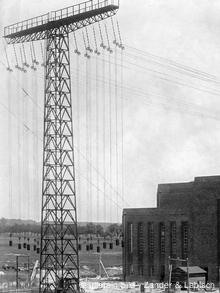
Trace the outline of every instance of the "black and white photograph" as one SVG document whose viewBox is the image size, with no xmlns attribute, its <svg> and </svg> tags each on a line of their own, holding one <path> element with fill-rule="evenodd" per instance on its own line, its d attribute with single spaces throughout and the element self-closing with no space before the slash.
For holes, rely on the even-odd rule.
<svg viewBox="0 0 220 293">
<path fill-rule="evenodd" d="M 220 292 L 220 0 L 77 0 L 0 0 L 0 203 L 0 293 L 119 293 L 191 293 Z"/>
</svg>

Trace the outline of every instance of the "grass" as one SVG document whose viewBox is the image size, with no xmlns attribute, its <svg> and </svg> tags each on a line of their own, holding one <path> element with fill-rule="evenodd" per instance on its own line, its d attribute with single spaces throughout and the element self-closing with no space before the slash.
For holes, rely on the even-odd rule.
<svg viewBox="0 0 220 293">
<path fill-rule="evenodd" d="M 39 260 L 40 255 L 36 253 L 33 249 L 34 241 L 34 237 L 30 237 L 31 250 L 23 249 L 23 239 L 21 240 L 22 248 L 20 251 L 18 248 L 18 237 L 12 237 L 13 245 L 12 247 L 9 247 L 9 238 L 8 234 L 0 234 L 0 271 L 4 271 L 5 275 L 0 275 L 0 284 L 5 283 L 10 283 L 10 287 L 16 286 L 16 273 L 15 269 L 5 270 L 1 266 L 7 265 L 16 268 L 16 255 L 21 254 L 28 255 L 30 260 L 30 267 L 32 269 L 37 259 Z M 92 240 L 94 250 L 90 251 L 86 251 L 86 247 L 87 241 L 84 239 L 81 240 L 82 249 L 79 253 L 80 266 L 80 270 L 81 274 L 85 274 L 86 271 L 88 275 L 91 274 L 98 274 L 99 270 L 99 256 L 96 252 L 97 243 L 97 239 Z M 107 249 L 102 249 L 102 240 L 100 240 L 101 254 L 101 258 L 103 263 L 105 267 L 118 267 L 122 265 L 122 250 L 120 246 L 116 246 L 114 241 L 113 250 L 109 249 L 109 244 L 110 240 L 106 240 L 107 244 Z M 28 271 L 19 271 L 19 280 L 24 283 L 27 282 L 28 276 Z M 27 267 L 27 258 L 23 257 L 19 257 L 19 267 L 22 268 Z"/>
</svg>

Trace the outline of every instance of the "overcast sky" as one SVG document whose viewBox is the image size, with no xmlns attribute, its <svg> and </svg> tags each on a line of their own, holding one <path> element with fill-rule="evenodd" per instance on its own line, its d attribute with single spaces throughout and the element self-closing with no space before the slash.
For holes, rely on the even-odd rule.
<svg viewBox="0 0 220 293">
<path fill-rule="evenodd" d="M 156 205 L 157 184 L 163 183 L 191 181 L 197 176 L 220 174 L 220 103 L 219 99 L 220 71 L 220 2 L 216 0 L 141 0 L 137 1 L 121 0 L 121 6 L 117 16 L 120 23 L 121 34 L 126 48 L 125 52 L 124 85 L 144 94 L 138 95 L 124 91 L 124 190 L 126 203 L 120 202 L 120 207 L 151 207 Z M 40 208 L 41 170 L 33 165 L 37 155 L 39 166 L 41 162 L 41 141 L 36 142 L 34 134 L 30 135 L 29 130 L 24 130 L 24 125 L 30 125 L 39 138 L 42 132 L 43 82 L 43 72 L 28 74 L 24 77 L 18 72 L 9 73 L 1 63 L 0 68 L 1 81 L 0 108 L 0 133 L 1 137 L 0 152 L 0 217 L 31 218 L 39 220 Z M 74 1 L 64 0 L 9 0 L 0 0 L 0 31 L 2 37 L 4 26 L 57 9 L 72 5 Z M 95 208 L 92 216 L 92 220 L 119 220 L 122 211 L 112 207 L 112 215 L 105 219 L 103 201 L 98 207 L 99 217 Z M 87 220 L 86 211 L 88 203 L 83 194 L 79 202 L 79 220 Z M 198 70 L 197 74 L 187 71 L 183 74 L 178 71 L 180 67 L 170 68 L 171 60 L 189 68 Z M 18 144 L 19 134 L 29 140 L 30 148 Z M 0 43 L 0 60 L 6 63 L 4 53 L 3 42 Z M 22 87 L 33 97 L 24 105 L 23 100 L 27 98 L 22 91 Z M 147 52 L 166 59 L 154 58 L 138 50 Z M 27 107 L 19 112 L 19 107 Z M 11 161 L 12 172 L 8 167 Z M 9 127 L 11 132 L 11 137 L 8 136 Z M 26 164 L 29 169 L 24 173 Z M 18 166 L 22 166 L 22 170 L 18 171 Z M 34 148 L 39 150 L 34 155 Z M 7 108 L 11 107 L 9 115 Z"/>
</svg>

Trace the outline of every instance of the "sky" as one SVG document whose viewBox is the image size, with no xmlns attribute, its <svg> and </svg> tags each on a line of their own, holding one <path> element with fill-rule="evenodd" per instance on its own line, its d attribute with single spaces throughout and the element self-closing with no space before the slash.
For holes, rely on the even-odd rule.
<svg viewBox="0 0 220 293">
<path fill-rule="evenodd" d="M 79 220 L 110 221 L 120 221 L 123 207 L 156 207 L 157 184 L 165 183 L 193 181 L 196 176 L 218 175 L 220 164 L 219 152 L 220 146 L 220 103 L 219 99 L 220 71 L 220 36 L 220 2 L 216 0 L 140 0 L 135 2 L 130 0 L 121 0 L 117 16 L 125 49 L 124 54 L 123 84 L 125 88 L 123 97 L 124 107 L 124 200 L 118 199 L 116 194 L 111 191 L 106 202 L 103 198 L 98 205 L 97 195 L 94 190 L 92 204 L 85 195 L 85 183 L 76 169 L 78 200 Z M 0 108 L 0 133 L 1 137 L 0 152 L 0 217 L 40 219 L 42 147 L 43 69 L 31 74 L 9 73 L 1 63 L 0 70 L 1 81 Z M 3 36 L 3 28 L 7 25 L 61 8 L 72 5 L 74 1 L 64 0 L 31 0 L 0 0 L 0 31 Z M 79 127 L 85 128 L 84 122 L 85 110 L 82 102 Z M 82 174 L 86 174 L 87 165 L 79 160 L 76 164 Z M 4 42 L 0 42 L 0 60 L 5 64 Z M 76 133 L 76 143 L 84 154 L 83 142 L 79 143 Z M 120 207 L 115 207 L 109 197 L 119 202 Z M 80 59 L 80 70 L 84 68 L 85 62 Z M 103 179 L 103 170 L 99 165 L 99 172 Z M 76 80 L 76 70 L 71 78 Z M 86 94 L 81 86 L 82 96 Z M 100 179 L 100 189 L 104 188 Z M 94 174 L 91 179 L 97 182 Z M 14 51 L 11 47 L 9 56 Z M 114 179 L 111 185 L 116 185 Z M 29 93 L 24 95 L 24 90 Z"/>
</svg>

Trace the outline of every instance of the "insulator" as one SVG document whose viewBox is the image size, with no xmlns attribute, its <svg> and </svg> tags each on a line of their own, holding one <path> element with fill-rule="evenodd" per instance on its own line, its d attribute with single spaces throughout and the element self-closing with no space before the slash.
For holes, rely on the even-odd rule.
<svg viewBox="0 0 220 293">
<path fill-rule="evenodd" d="M 97 50 L 95 50 L 94 53 L 98 55 L 100 55 L 100 52 Z"/>
<path fill-rule="evenodd" d="M 107 49 L 108 52 L 113 53 L 113 51 L 109 46 Z"/>
<path fill-rule="evenodd" d="M 108 47 L 106 46 L 102 43 L 101 42 L 100 47 L 103 47 L 101 48 L 106 49 Z"/>
<path fill-rule="evenodd" d="M 23 65 L 28 68 L 31 66 L 25 62 L 24 61 Z"/>
<path fill-rule="evenodd" d="M 36 63 L 34 64 L 39 65 L 39 62 L 35 59 L 34 58 L 33 63 Z"/>
<path fill-rule="evenodd" d="M 32 70 L 36 71 L 37 70 L 36 66 L 35 68 L 33 64 L 31 67 Z"/>
<path fill-rule="evenodd" d="M 115 41 L 114 39 L 113 44 L 117 45 L 118 44 L 116 40 Z"/>
<path fill-rule="evenodd" d="M 9 246 L 11 247 L 13 244 L 12 240 L 9 241 Z"/>
<path fill-rule="evenodd" d="M 9 67 L 7 67 L 7 71 L 12 72 L 13 70 Z"/>
<path fill-rule="evenodd" d="M 21 243 L 18 243 L 18 249 L 21 250 L 22 248 Z"/>
<path fill-rule="evenodd" d="M 75 53 L 79 55 L 81 55 L 81 54 L 78 49 L 75 49 L 74 52 Z"/>
<path fill-rule="evenodd" d="M 100 246 L 97 246 L 97 253 L 100 253 Z"/>
<path fill-rule="evenodd" d="M 89 59 L 90 59 L 90 55 L 87 54 L 87 53 L 83 55 L 85 56 L 85 57 Z"/>
<path fill-rule="evenodd" d="M 105 243 L 107 242 L 103 242 L 103 249 L 106 249 L 107 244 Z"/>
<path fill-rule="evenodd" d="M 113 249 L 113 243 L 109 243 L 109 249 Z"/>
</svg>

